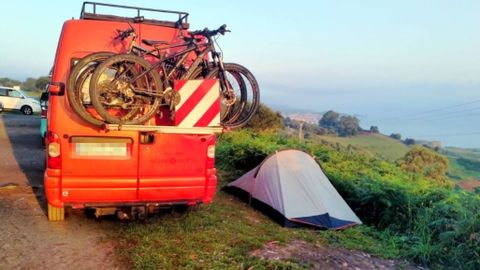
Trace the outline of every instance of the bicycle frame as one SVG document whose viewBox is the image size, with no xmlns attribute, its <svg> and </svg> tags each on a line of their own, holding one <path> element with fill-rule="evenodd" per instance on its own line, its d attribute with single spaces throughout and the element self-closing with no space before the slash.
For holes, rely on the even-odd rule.
<svg viewBox="0 0 480 270">
<path fill-rule="evenodd" d="M 236 98 L 229 84 L 225 75 L 225 70 L 221 53 L 217 52 L 214 43 L 213 36 L 204 36 L 208 41 L 203 44 L 198 44 L 195 37 L 193 35 L 188 42 L 160 47 L 156 47 L 152 50 L 148 50 L 135 44 L 137 36 L 133 31 L 133 38 L 129 46 L 129 54 L 136 50 L 141 52 L 139 56 L 149 55 L 158 58 L 160 61 L 153 63 L 151 67 L 145 70 L 129 81 L 132 83 L 153 70 L 161 70 L 164 75 L 162 82 L 163 84 L 163 89 L 168 90 L 173 88 L 172 81 L 175 72 L 178 71 L 187 58 L 190 52 L 195 51 L 196 55 L 195 59 L 184 74 L 180 77 L 174 79 L 189 79 L 199 66 L 204 63 L 202 73 L 207 74 L 212 68 L 219 67 L 218 77 L 220 84 L 221 93 L 229 103 L 234 103 Z M 187 48 L 168 56 L 162 56 L 161 51 L 173 48 L 184 47 L 185 45 Z M 161 96 L 163 95 L 135 89 L 132 90 L 137 94 L 142 94 L 148 96 Z M 213 66 L 208 63 L 205 59 L 209 52 L 212 60 Z M 166 63 L 172 60 L 175 60 L 173 65 L 167 70 Z M 127 69 L 124 73 L 129 71 L 131 69 Z M 112 83 L 117 81 L 113 79 Z"/>
<path fill-rule="evenodd" d="M 135 45 L 131 46 L 131 51 L 136 50 L 143 52 L 143 55 L 150 55 L 160 59 L 160 60 L 155 63 L 148 69 L 139 74 L 135 77 L 131 79 L 131 83 L 134 81 L 155 69 L 161 69 L 165 77 L 165 81 L 170 82 L 176 70 L 184 63 L 187 58 L 189 53 L 193 51 L 197 51 L 197 55 L 185 74 L 181 75 L 183 76 L 177 79 L 184 79 L 189 78 L 199 65 L 204 62 L 207 54 L 211 52 L 212 59 L 214 63 L 219 63 L 219 66 L 223 73 L 223 64 L 220 56 L 216 51 L 211 38 L 207 38 L 208 42 L 205 44 L 199 44 L 195 43 L 193 36 L 191 42 L 170 45 L 160 48 L 155 48 L 151 50 L 147 50 L 142 47 Z M 161 57 L 160 51 L 161 51 L 173 48 L 183 47 L 187 45 L 187 48 L 166 57 Z M 165 62 L 178 58 L 175 62 L 174 66 L 169 70 L 166 69 Z M 157 50 L 158 54 L 153 53 Z M 170 88 L 173 85 L 169 85 Z M 148 95 L 150 93 L 144 93 Z M 205 47 L 201 50 L 199 49 Z M 133 42 L 135 42 L 134 38 Z"/>
</svg>

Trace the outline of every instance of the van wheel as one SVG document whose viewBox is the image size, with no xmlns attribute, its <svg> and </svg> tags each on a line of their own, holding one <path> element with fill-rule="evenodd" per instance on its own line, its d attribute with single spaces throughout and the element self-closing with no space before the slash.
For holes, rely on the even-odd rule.
<svg viewBox="0 0 480 270">
<path fill-rule="evenodd" d="M 64 207 L 55 207 L 47 203 L 48 205 L 48 210 L 47 208 L 48 216 L 48 220 L 51 221 L 63 221 L 65 216 L 64 209 Z"/>
<path fill-rule="evenodd" d="M 25 115 L 32 115 L 33 113 L 33 111 L 31 107 L 29 106 L 24 106 L 21 108 L 21 112 Z"/>
</svg>

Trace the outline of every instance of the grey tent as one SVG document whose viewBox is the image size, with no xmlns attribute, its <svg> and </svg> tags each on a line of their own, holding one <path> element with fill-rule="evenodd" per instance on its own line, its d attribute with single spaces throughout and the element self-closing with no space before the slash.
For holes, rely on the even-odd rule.
<svg viewBox="0 0 480 270">
<path fill-rule="evenodd" d="M 283 225 L 291 227 L 304 224 L 319 227 L 334 229 L 342 229 L 357 224 L 361 224 L 360 220 L 335 189 L 314 159 L 307 153 L 296 150 L 283 150 L 269 156 L 258 166 L 228 185 L 227 189 L 234 193 L 242 195 L 259 208 L 269 213 Z"/>
</svg>

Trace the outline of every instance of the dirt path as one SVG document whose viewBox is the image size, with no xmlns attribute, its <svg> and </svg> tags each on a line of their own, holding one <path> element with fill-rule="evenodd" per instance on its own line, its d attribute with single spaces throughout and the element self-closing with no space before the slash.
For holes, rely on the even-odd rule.
<svg viewBox="0 0 480 270">
<path fill-rule="evenodd" d="M 18 114 L 0 114 L 0 260 L 0 269 L 116 269 L 121 268 L 115 262 L 113 254 L 113 245 L 107 241 L 101 226 L 109 226 L 105 222 L 101 223 L 87 217 L 82 213 L 71 213 L 65 222 L 54 223 L 48 222 L 45 213 L 45 200 L 43 196 L 43 177 L 44 151 L 41 145 L 39 126 L 39 118 L 35 116 L 25 116 Z"/>
<path fill-rule="evenodd" d="M 400 261 L 377 258 L 363 252 L 343 249 L 320 246 L 314 246 L 303 241 L 295 240 L 285 245 L 281 245 L 276 241 L 268 243 L 262 248 L 254 251 L 249 255 L 259 257 L 266 260 L 293 260 L 310 265 L 311 269 L 319 270 L 342 269 L 362 270 L 363 269 L 406 269 L 410 270 L 417 269 L 424 269 Z"/>
</svg>

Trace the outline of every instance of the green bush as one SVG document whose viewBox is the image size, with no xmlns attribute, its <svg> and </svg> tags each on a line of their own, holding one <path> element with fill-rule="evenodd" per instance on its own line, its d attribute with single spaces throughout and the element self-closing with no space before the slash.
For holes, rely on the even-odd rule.
<svg viewBox="0 0 480 270">
<path fill-rule="evenodd" d="M 332 183 L 364 223 L 383 231 L 389 231 L 401 235 L 402 256 L 433 268 L 480 269 L 480 195 L 449 188 L 421 174 L 403 171 L 395 164 L 369 157 L 341 148 L 317 144 L 309 142 L 299 143 L 296 139 L 273 133 L 256 134 L 246 131 L 241 131 L 222 135 L 217 146 L 217 158 L 218 166 L 232 173 L 231 180 L 258 165 L 267 156 L 281 149 L 292 148 L 303 150 L 315 156 Z"/>
</svg>

